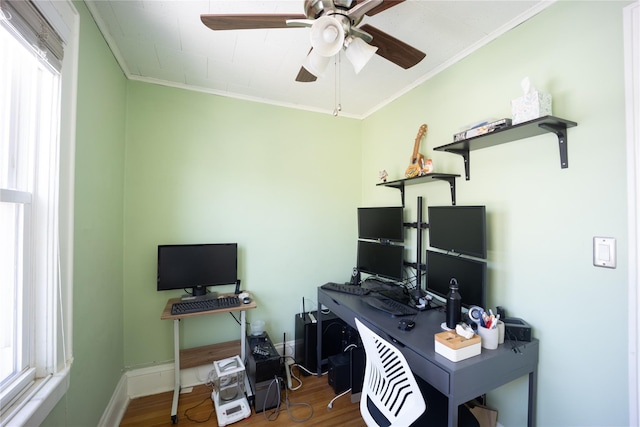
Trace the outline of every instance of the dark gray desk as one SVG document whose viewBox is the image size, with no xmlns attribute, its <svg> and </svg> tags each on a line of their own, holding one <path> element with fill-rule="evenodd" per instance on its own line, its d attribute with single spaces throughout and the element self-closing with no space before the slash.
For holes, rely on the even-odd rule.
<svg viewBox="0 0 640 427">
<path fill-rule="evenodd" d="M 396 344 L 406 358 L 414 374 L 425 380 L 448 398 L 448 427 L 457 426 L 458 406 L 522 376 L 528 375 L 529 386 L 528 401 L 528 426 L 533 427 L 535 423 L 537 370 L 539 343 L 536 339 L 529 343 L 506 341 L 495 350 L 482 349 L 481 354 L 459 362 L 453 362 L 435 352 L 434 343 L 434 335 L 441 331 L 440 324 L 445 321 L 444 311 L 428 310 L 420 312 L 415 318 L 415 328 L 410 331 L 402 331 L 398 329 L 399 318 L 394 318 L 369 306 L 362 301 L 362 297 L 325 290 L 318 287 L 318 313 L 323 305 L 355 329 L 356 317 L 381 336 Z M 317 352 L 318 368 L 318 375 L 320 375 L 322 336 L 321 315 L 318 320 Z"/>
</svg>

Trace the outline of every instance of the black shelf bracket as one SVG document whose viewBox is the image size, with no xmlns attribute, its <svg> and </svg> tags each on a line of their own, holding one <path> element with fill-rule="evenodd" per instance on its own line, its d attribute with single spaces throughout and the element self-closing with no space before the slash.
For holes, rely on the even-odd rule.
<svg viewBox="0 0 640 427">
<path fill-rule="evenodd" d="M 549 132 L 556 134 L 558 139 L 559 149 L 561 168 L 568 168 L 568 164 L 567 131 L 566 133 L 567 126 L 563 124 L 540 123 L 538 126 L 543 129 Z"/>
<path fill-rule="evenodd" d="M 449 183 L 450 188 L 452 205 L 456 206 L 456 192 L 455 181 L 455 177 L 447 176 L 434 176 L 434 178 L 432 179 L 445 181 Z"/>
<path fill-rule="evenodd" d="M 544 116 L 539 118 L 500 129 L 491 132 L 441 146 L 433 148 L 434 150 L 447 152 L 461 156 L 464 160 L 465 176 L 466 180 L 470 180 L 470 151 L 492 147 L 498 145 L 515 141 L 548 133 L 553 133 L 557 136 L 559 145 L 561 168 L 568 168 L 567 133 L 567 129 L 573 127 L 578 126 L 576 122 L 552 116 Z"/>
<path fill-rule="evenodd" d="M 464 149 L 455 149 L 451 148 L 453 149 L 447 149 L 444 151 L 454 154 L 456 154 L 462 157 L 464 162 L 465 180 L 470 180 L 470 157 L 469 150 L 468 148 Z M 452 204 L 455 205 L 455 202 Z"/>
<path fill-rule="evenodd" d="M 404 181 L 400 181 L 399 183 L 392 185 L 387 185 L 390 187 L 399 189 L 401 193 L 401 201 L 402 207 L 405 207 L 405 186 Z"/>
<path fill-rule="evenodd" d="M 456 194 L 455 179 L 461 175 L 453 174 L 432 173 L 416 177 L 396 180 L 388 182 L 383 182 L 376 185 L 380 186 L 384 186 L 398 189 L 401 193 L 401 200 L 403 208 L 405 205 L 405 185 L 424 183 L 438 181 L 445 181 L 449 183 L 451 193 L 452 205 L 456 205 Z"/>
</svg>

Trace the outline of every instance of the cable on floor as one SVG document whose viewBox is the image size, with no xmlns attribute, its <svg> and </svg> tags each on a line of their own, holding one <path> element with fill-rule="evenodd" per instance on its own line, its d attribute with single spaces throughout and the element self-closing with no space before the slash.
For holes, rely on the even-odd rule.
<svg viewBox="0 0 640 427">
<path fill-rule="evenodd" d="M 311 404 L 303 402 L 299 403 L 292 403 L 289 398 L 289 391 L 287 387 L 284 387 L 285 397 L 284 402 L 288 416 L 293 421 L 297 423 L 305 422 L 312 418 L 313 414 L 313 408 Z M 281 411 L 282 399 L 279 399 L 276 407 L 268 415 L 265 408 L 266 406 L 266 398 L 265 400 L 263 410 L 263 414 L 266 420 L 271 421 L 276 421 Z M 292 408 L 296 406 L 304 406 L 309 408 L 309 415 L 302 419 L 298 419 L 292 415 Z M 276 376 L 271 382 L 267 390 L 266 396 L 270 396 L 271 388 L 275 383 L 280 390 L 280 384 L 283 380 Z"/>
<path fill-rule="evenodd" d="M 332 409 L 333 405 L 334 402 L 341 397 L 351 392 L 352 389 L 350 387 L 349 389 L 343 392 L 332 399 L 327 406 L 327 409 L 330 410 Z"/>
<path fill-rule="evenodd" d="M 209 421 L 212 417 L 215 411 L 213 408 L 209 414 L 208 418 L 204 420 L 199 420 L 192 418 L 191 417 L 188 413 L 190 411 L 200 406 L 207 401 L 211 401 L 211 397 L 205 397 L 201 402 L 189 408 L 185 409 L 184 414 L 184 415 L 189 421 L 197 423 L 205 423 Z"/>
</svg>

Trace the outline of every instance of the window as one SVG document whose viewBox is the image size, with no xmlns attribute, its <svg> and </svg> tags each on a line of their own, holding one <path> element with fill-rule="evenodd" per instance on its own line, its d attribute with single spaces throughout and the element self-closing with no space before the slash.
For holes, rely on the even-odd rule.
<svg viewBox="0 0 640 427">
<path fill-rule="evenodd" d="M 71 356 L 65 336 L 69 330 L 70 308 L 69 248 L 60 253 L 60 247 L 69 247 L 70 208 L 59 206 L 61 190 L 65 201 L 69 196 L 69 179 L 61 170 L 61 163 L 66 167 L 73 165 L 69 154 L 71 128 L 62 117 L 63 100 L 66 92 L 62 90 L 63 82 L 62 41 L 36 6 L 28 0 L 0 0 L 0 294 L 0 379 L 0 424 L 37 424 L 47 413 L 34 414 L 31 406 L 27 415 L 22 410 L 29 399 L 45 401 L 48 395 L 61 395 L 52 385 L 64 383 L 62 394 L 66 391 L 66 381 L 60 381 L 61 373 L 66 377 Z M 56 2 L 68 11 L 75 12 L 66 2 Z"/>
</svg>

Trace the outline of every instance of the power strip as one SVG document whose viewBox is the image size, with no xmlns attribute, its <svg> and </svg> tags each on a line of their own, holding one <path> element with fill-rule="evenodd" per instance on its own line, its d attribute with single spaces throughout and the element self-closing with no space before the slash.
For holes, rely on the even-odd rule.
<svg viewBox="0 0 640 427">
<path fill-rule="evenodd" d="M 285 362 L 285 369 L 287 380 L 287 386 L 289 390 L 292 390 L 291 369 L 291 366 L 296 362 L 292 359 L 288 357 Z"/>
</svg>

